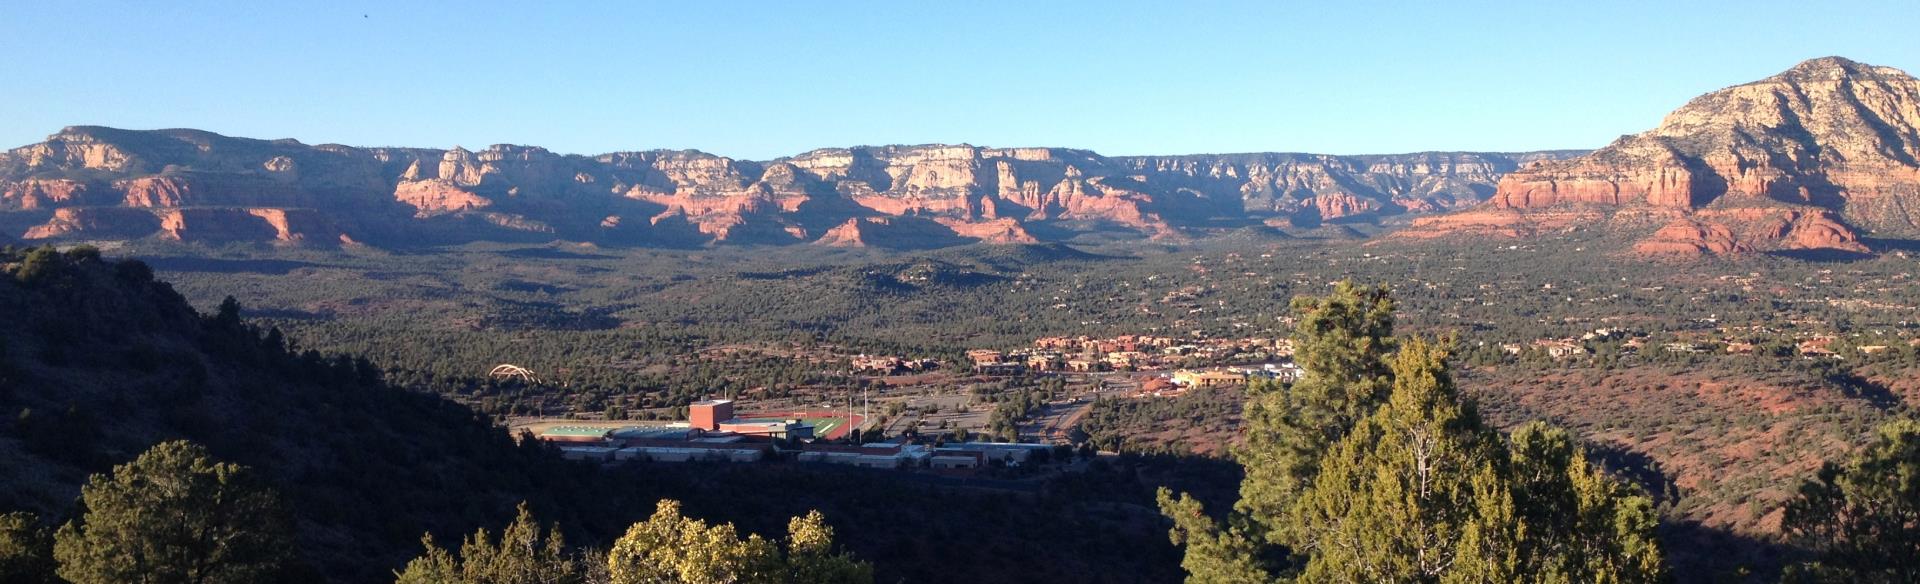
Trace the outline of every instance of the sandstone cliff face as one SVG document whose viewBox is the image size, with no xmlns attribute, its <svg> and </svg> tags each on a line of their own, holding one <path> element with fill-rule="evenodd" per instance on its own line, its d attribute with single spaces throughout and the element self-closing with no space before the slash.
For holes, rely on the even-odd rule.
<svg viewBox="0 0 1920 584">
<path fill-rule="evenodd" d="M 43 180 L 29 179 L 13 184 L 0 187 L 0 209 L 13 208 L 29 210 L 83 204 L 90 190 L 84 182 L 63 179 Z"/>
<path fill-rule="evenodd" d="M 1824 250 L 1865 253 L 1870 251 L 1859 239 L 1857 234 L 1826 210 L 1789 208 L 1730 208 L 1703 210 L 1677 218 L 1634 246 L 1634 252 L 1652 255 L 1675 254 L 1692 256 L 1756 251 L 1765 249 Z"/>
<path fill-rule="evenodd" d="M 147 210 L 109 207 L 68 207 L 55 210 L 54 214 L 47 222 L 30 228 L 22 235 L 22 239 L 33 240 L 66 238 L 109 239 L 137 238 L 153 234 L 159 228 L 159 220 Z"/>
<path fill-rule="evenodd" d="M 418 217 L 429 217 L 439 213 L 473 210 L 491 206 L 493 201 L 461 187 L 450 181 L 438 179 L 425 179 L 423 180 L 403 180 L 394 188 L 394 196 L 397 201 L 416 209 Z"/>
<path fill-rule="evenodd" d="M 1022 224 L 1012 218 L 1000 218 L 982 221 L 967 221 L 945 218 L 935 220 L 958 236 L 986 243 L 1007 244 L 1040 244 L 1040 240 L 1027 231 Z"/>
<path fill-rule="evenodd" d="M 1406 233 L 1412 237 L 1446 235 L 1450 223 L 1460 224 L 1464 232 L 1485 233 L 1488 219 L 1507 220 L 1506 232 L 1534 232 L 1543 213 L 1578 208 L 1605 215 L 1627 210 L 1662 210 L 1677 215 L 1635 246 L 1636 252 L 1692 254 L 1779 250 L 1865 251 L 1860 232 L 1901 239 L 1920 235 L 1920 81 L 1899 70 L 1830 57 L 1804 62 L 1776 76 L 1703 95 L 1668 115 L 1657 127 L 1582 157 L 1531 164 L 1504 177 L 1484 209 L 1467 216 L 1419 222 Z"/>
<path fill-rule="evenodd" d="M 161 237 L 174 240 L 219 242 L 238 241 L 275 241 L 293 243 L 313 239 L 317 242 L 338 243 L 340 235 L 329 227 L 325 221 L 310 211 L 290 211 L 279 209 L 182 208 L 158 210 Z"/>
<path fill-rule="evenodd" d="M 1479 153 L 1428 153 L 1382 156 L 1336 156 L 1301 154 L 1266 154 L 1130 157 L 1119 160 L 1156 182 L 1250 212 L 1311 213 L 1318 219 L 1338 219 L 1368 213 L 1395 212 L 1427 212 L 1457 208 L 1478 203 L 1495 191 L 1494 185 L 1505 175 L 1528 163 L 1577 156 L 1574 150 L 1515 154 Z"/>
<path fill-rule="evenodd" d="M 246 214 L 256 218 L 273 230 L 273 239 L 280 242 L 293 243 L 311 242 L 324 244 L 347 243 L 355 243 L 351 238 L 343 233 L 322 214 L 309 209 L 246 209 Z"/>
<path fill-rule="evenodd" d="M 1038 242 L 1027 226 L 1036 222 L 1057 223 L 1066 230 L 1123 229 L 1151 237 L 1175 237 L 1185 229 L 1217 220 L 1340 220 L 1439 211 L 1482 200 L 1499 176 L 1530 160 L 1562 158 L 1566 152 L 1519 155 L 1452 153 L 1350 157 L 1280 154 L 1108 158 L 1085 150 L 1057 148 L 986 148 L 967 145 L 886 146 L 824 149 L 763 163 L 692 151 L 619 152 L 590 157 L 556 154 L 537 147 L 497 145 L 481 149 L 366 148 L 235 138 L 194 130 L 133 131 L 73 126 L 39 143 L 0 154 L 0 212 L 74 208 L 146 208 L 159 222 L 145 236 L 209 240 L 332 241 L 349 232 L 358 240 L 403 242 L 430 235 L 469 239 L 539 234 L 593 241 L 697 245 L 723 242 L 785 244 L 818 240 L 831 232 L 931 230 L 928 241 Z M 82 237 L 89 229 L 55 220 L 38 231 L 40 237 Z M 284 230 L 253 210 L 275 210 L 292 223 Z M 223 216 L 244 225 L 216 232 L 205 225 Z M 296 217 L 313 217 L 327 227 L 299 228 Z"/>
<path fill-rule="evenodd" d="M 128 239 L 152 236 L 179 241 L 229 242 L 234 241 L 261 241 L 331 245 L 354 242 L 320 213 L 305 209 L 187 208 L 148 209 L 119 207 L 66 207 L 57 209 L 49 220 L 27 230 L 21 237 L 30 240 L 57 239 L 101 240 L 106 239 Z"/>
<path fill-rule="evenodd" d="M 854 218 L 829 230 L 813 244 L 832 247 L 873 247 L 893 249 L 929 249 L 982 241 L 997 243 L 1033 243 L 1037 242 L 1009 218 L 983 223 L 973 223 L 950 219 L 930 220 L 918 217 L 904 216 L 900 217 L 872 217 Z"/>
<path fill-rule="evenodd" d="M 1151 196 L 1109 183 L 1105 174 L 1114 171 L 1114 164 L 1090 152 L 1043 148 L 1001 149 L 943 145 L 939 146 L 901 146 L 819 150 L 781 161 L 816 184 L 823 184 L 867 213 L 883 215 L 919 215 L 969 221 L 1003 219 L 1023 221 L 1064 220 L 1106 221 L 1129 228 L 1156 231 L 1170 228 L 1148 209 L 1156 203 Z"/>
</svg>

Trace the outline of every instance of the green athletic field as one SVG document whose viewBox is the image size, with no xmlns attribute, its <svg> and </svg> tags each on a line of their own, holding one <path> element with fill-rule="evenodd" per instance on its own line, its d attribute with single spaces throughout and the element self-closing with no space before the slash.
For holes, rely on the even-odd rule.
<svg viewBox="0 0 1920 584">
<path fill-rule="evenodd" d="M 845 416 L 797 416 L 775 417 L 757 417 L 737 419 L 742 422 L 777 422 L 789 419 L 798 419 L 814 427 L 814 435 L 818 438 L 839 438 L 838 432 L 842 431 L 849 421 Z"/>
</svg>

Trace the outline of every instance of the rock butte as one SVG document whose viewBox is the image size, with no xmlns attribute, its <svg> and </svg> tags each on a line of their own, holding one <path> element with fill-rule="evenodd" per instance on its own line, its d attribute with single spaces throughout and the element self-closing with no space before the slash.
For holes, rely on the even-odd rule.
<svg viewBox="0 0 1920 584">
<path fill-rule="evenodd" d="M 1583 156 L 1533 163 L 1502 178 L 1490 200 L 1476 208 L 1418 220 L 1398 238 L 1432 238 L 1463 234 L 1528 237 L 1590 228 L 1640 234 L 1631 251 L 1655 255 L 1694 255 L 1786 250 L 1868 251 L 1861 234 L 1908 240 L 1920 234 L 1920 82 L 1902 71 L 1829 57 L 1806 61 L 1776 76 L 1702 95 L 1668 115 L 1659 126 Z"/>
</svg>

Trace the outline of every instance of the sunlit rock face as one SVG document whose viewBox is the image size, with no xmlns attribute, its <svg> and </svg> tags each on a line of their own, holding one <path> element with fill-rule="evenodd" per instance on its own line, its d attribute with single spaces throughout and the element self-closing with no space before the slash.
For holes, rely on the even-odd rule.
<svg viewBox="0 0 1920 584">
<path fill-rule="evenodd" d="M 1405 236 L 1434 238 L 1454 228 L 1483 233 L 1495 217 L 1509 224 L 1498 232 L 1543 232 L 1531 222 L 1576 208 L 1603 214 L 1622 209 L 1673 214 L 1633 249 L 1652 254 L 1709 254 L 1780 250 L 1866 251 L 1861 234 L 1898 238 L 1920 236 L 1920 82 L 1902 71 L 1829 57 L 1806 61 L 1779 75 L 1702 95 L 1668 115 L 1655 129 L 1619 140 L 1586 156 L 1531 164 L 1505 176 L 1485 206 L 1459 218 L 1437 218 L 1417 223 Z"/>
<path fill-rule="evenodd" d="M 480 149 L 363 148 L 229 137 L 197 130 L 135 131 L 72 126 L 37 144 L 0 154 L 0 212 L 89 208 L 50 217 L 34 229 L 33 238 L 154 237 L 194 240 L 252 240 L 297 244 L 343 240 L 404 243 L 425 239 L 518 239 L 535 236 L 621 243 L 695 245 L 722 243 L 781 244 L 894 240 L 910 245 L 1037 242 L 1035 223 L 1051 223 L 1050 235 L 1116 228 L 1148 237 L 1178 237 L 1188 230 L 1217 223 L 1371 221 L 1396 215 L 1440 212 L 1478 203 L 1492 193 L 1500 177 L 1528 162 L 1571 156 L 1565 152 L 1522 154 L 1436 153 L 1354 157 L 1301 154 L 1264 154 L 1116 157 L 1067 148 L 989 148 L 966 145 L 885 146 L 823 149 L 770 161 L 745 161 L 697 151 L 619 152 L 594 156 L 560 155 L 535 146 L 495 145 Z M 93 209 L 147 209 L 146 217 Z M 223 218 L 237 222 L 229 229 L 209 225 Z"/>
</svg>

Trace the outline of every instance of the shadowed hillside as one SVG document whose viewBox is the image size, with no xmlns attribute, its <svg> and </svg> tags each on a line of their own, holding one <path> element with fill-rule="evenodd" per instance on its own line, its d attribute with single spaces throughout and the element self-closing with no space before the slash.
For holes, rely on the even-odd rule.
<svg viewBox="0 0 1920 584">
<path fill-rule="evenodd" d="M 16 251 L 0 250 L 0 411 L 7 414 L 0 434 L 0 510 L 31 510 L 58 523 L 72 516 L 80 483 L 162 441 L 183 438 L 207 445 L 216 457 L 259 468 L 287 498 L 296 514 L 302 571 L 318 581 L 383 582 L 419 550 L 419 535 L 430 530 L 443 540 L 496 522 L 522 500 L 565 527 L 572 543 L 603 547 L 663 497 L 682 499 L 696 516 L 735 522 L 753 533 L 780 534 L 788 517 L 818 508 L 846 535 L 847 548 L 877 564 L 881 581 L 1044 579 L 1048 581 L 1151 582 L 1178 578 L 1177 558 L 1147 504 L 1151 495 L 1130 469 L 1060 485 L 1029 483 L 1010 490 L 951 490 L 895 473 L 780 465 L 743 467 L 699 465 L 604 469 L 567 462 L 535 442 L 520 444 L 465 406 L 388 386 L 369 361 L 298 350 L 276 330 L 263 331 L 239 321 L 237 304 L 226 304 L 213 316 L 199 314 L 142 262 L 104 262 L 93 249 Z"/>
</svg>

